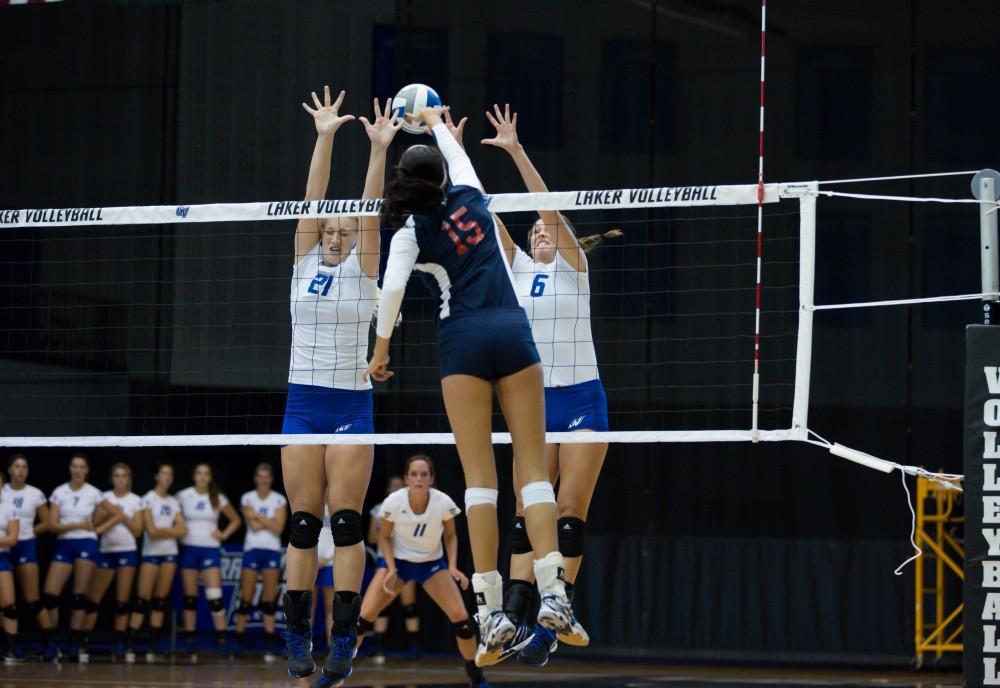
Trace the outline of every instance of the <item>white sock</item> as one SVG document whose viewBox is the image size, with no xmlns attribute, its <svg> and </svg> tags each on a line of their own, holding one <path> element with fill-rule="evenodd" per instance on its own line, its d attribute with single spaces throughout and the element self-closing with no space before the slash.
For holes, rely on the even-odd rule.
<svg viewBox="0 0 1000 688">
<path fill-rule="evenodd" d="M 502 608 L 503 592 L 503 579 L 497 570 L 484 573 L 474 573 L 472 577 L 472 584 L 475 594 L 477 607 L 481 621 L 485 621 L 486 617 L 491 613 Z"/>
<path fill-rule="evenodd" d="M 538 588 L 541 595 L 554 595 L 565 598 L 565 567 L 563 555 L 558 551 L 554 551 L 543 557 L 533 562 L 534 573 Z"/>
</svg>

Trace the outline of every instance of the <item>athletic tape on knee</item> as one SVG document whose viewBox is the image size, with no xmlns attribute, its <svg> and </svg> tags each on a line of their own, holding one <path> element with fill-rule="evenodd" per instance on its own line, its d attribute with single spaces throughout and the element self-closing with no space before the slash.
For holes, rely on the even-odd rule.
<svg viewBox="0 0 1000 688">
<path fill-rule="evenodd" d="M 223 611 L 224 606 L 222 600 L 222 589 L 217 587 L 205 587 L 205 597 L 209 604 L 210 609 L 212 613 L 218 613 Z"/>
<path fill-rule="evenodd" d="M 330 518 L 330 527 L 335 547 L 347 547 L 355 545 L 364 540 L 364 534 L 361 514 L 353 510 L 345 509 L 332 514 Z"/>
<path fill-rule="evenodd" d="M 580 557 L 583 553 L 585 532 L 585 522 L 579 518 L 573 517 L 562 517 L 557 520 L 558 540 L 559 551 L 566 557 Z"/>
<path fill-rule="evenodd" d="M 59 604 L 59 596 L 53 595 L 47 593 L 42 595 L 42 603 L 45 609 L 49 610 L 53 610 L 58 608 Z"/>
<path fill-rule="evenodd" d="M 475 506 L 486 505 L 496 507 L 498 499 L 498 490 L 490 488 L 472 487 L 465 490 L 465 503 L 466 511 Z"/>
<path fill-rule="evenodd" d="M 318 518 L 314 515 L 304 511 L 297 511 L 292 514 L 291 521 L 289 543 L 292 546 L 299 549 L 311 549 L 317 546 L 320 533 L 322 529 L 322 519 Z"/>
<path fill-rule="evenodd" d="M 140 614 L 145 614 L 149 607 L 149 601 L 142 598 L 136 597 L 132 602 L 132 612 Z"/>
<path fill-rule="evenodd" d="M 526 485 L 521 489 L 522 503 L 525 509 L 535 505 L 548 503 L 555 504 L 556 502 L 554 490 L 551 483 L 547 481 L 538 481 Z"/>
<path fill-rule="evenodd" d="M 17 619 L 18 614 L 18 610 L 15 603 L 10 605 L 2 609 L 3 616 L 8 619 Z"/>
<path fill-rule="evenodd" d="M 527 531 L 524 516 L 515 517 L 511 533 L 511 544 L 513 554 L 527 554 L 532 552 L 533 550 Z"/>
<path fill-rule="evenodd" d="M 150 606 L 153 611 L 165 611 L 167 607 L 167 599 L 163 597 L 154 597 L 151 602 Z"/>
<path fill-rule="evenodd" d="M 469 619 L 464 620 L 464 621 L 453 624 L 453 627 L 455 636 L 461 639 L 469 639 L 475 637 L 475 628 Z"/>
<path fill-rule="evenodd" d="M 183 604 L 185 610 L 196 610 L 198 603 L 198 598 L 195 596 L 185 596 L 184 599 L 184 606 Z"/>
<path fill-rule="evenodd" d="M 76 611 L 83 610 L 87 609 L 87 601 L 85 595 L 81 594 L 73 594 L 71 608 Z"/>
</svg>

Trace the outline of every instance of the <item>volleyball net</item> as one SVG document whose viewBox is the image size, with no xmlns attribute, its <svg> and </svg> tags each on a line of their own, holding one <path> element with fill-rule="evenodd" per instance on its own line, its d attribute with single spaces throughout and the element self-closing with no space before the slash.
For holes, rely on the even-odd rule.
<svg viewBox="0 0 1000 688">
<path fill-rule="evenodd" d="M 375 384 L 375 435 L 281 435 L 291 336 L 289 292 L 296 220 L 378 214 L 378 201 L 332 200 L 325 201 L 0 211 L 0 313 L 6 334 L 0 338 L 0 383 L 3 387 L 2 442 L 5 446 L 169 446 L 314 444 L 319 443 L 430 444 L 453 443 L 440 395 L 435 318 L 440 304 L 435 291 L 417 273 L 412 277 L 390 354 L 396 375 L 388 384 Z M 522 248 L 538 210 L 561 210 L 580 236 L 621 230 L 621 237 L 606 240 L 589 255 L 591 325 L 600 374 L 608 396 L 610 432 L 549 434 L 549 441 L 671 442 L 810 441 L 863 465 L 887 471 L 900 466 L 810 435 L 808 420 L 814 318 L 826 311 L 886 305 L 898 302 L 815 303 L 817 204 L 841 201 L 887 203 L 893 198 L 833 191 L 818 182 L 509 194 L 491 195 L 489 203 Z M 979 293 L 904 300 L 897 303 L 982 299 Z M 754 341 L 760 331 L 759 386 L 754 375 Z M 510 442 L 498 413 L 494 442 Z M 758 203 L 762 211 L 761 262 L 758 270 Z M 977 227 L 979 207 L 969 205 L 968 227 Z M 392 234 L 382 233 L 383 266 Z"/>
</svg>

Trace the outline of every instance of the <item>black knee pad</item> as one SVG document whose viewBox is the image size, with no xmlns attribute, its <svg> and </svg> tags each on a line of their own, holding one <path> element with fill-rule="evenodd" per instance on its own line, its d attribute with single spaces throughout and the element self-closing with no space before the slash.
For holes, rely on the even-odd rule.
<svg viewBox="0 0 1000 688">
<path fill-rule="evenodd" d="M 154 597 L 151 602 L 149 606 L 153 611 L 162 612 L 166 610 L 167 606 L 167 599 L 163 597 Z"/>
<path fill-rule="evenodd" d="M 512 554 L 526 554 L 534 552 L 527 532 L 524 516 L 515 517 L 511 533 Z"/>
<path fill-rule="evenodd" d="M 86 599 L 84 609 L 87 614 L 96 613 L 99 611 L 99 603 Z"/>
<path fill-rule="evenodd" d="M 59 604 L 59 596 L 49 594 L 45 593 L 47 594 L 43 594 L 41 603 L 44 608 L 48 610 L 54 610 L 58 608 Z"/>
<path fill-rule="evenodd" d="M 330 525 L 335 547 L 348 547 L 362 542 L 364 538 L 361 513 L 351 510 L 341 510 L 331 515 Z"/>
<path fill-rule="evenodd" d="M 86 599 L 85 595 L 79 594 L 73 594 L 72 599 L 72 603 L 71 608 L 75 611 L 86 610 L 88 601 Z"/>
<path fill-rule="evenodd" d="M 558 544 L 560 553 L 565 557 L 577 557 L 582 556 L 583 552 L 585 531 L 585 522 L 579 518 L 573 517 L 562 517 L 557 520 L 558 536 Z"/>
<path fill-rule="evenodd" d="M 242 615 L 249 615 L 251 608 L 250 602 L 245 600 L 241 600 L 235 614 Z"/>
<path fill-rule="evenodd" d="M 403 608 L 404 617 L 407 619 L 415 618 L 419 618 L 420 614 L 419 610 L 415 604 L 410 605 L 405 605 Z"/>
<path fill-rule="evenodd" d="M 183 606 L 185 610 L 196 610 L 198 605 L 198 600 L 197 596 L 185 596 Z"/>
<path fill-rule="evenodd" d="M 27 608 L 29 613 L 32 617 L 36 616 L 43 608 L 42 602 L 40 600 L 36 600 L 27 604 Z"/>
<path fill-rule="evenodd" d="M 17 619 L 18 615 L 18 610 L 15 603 L 10 605 L 2 609 L 3 616 L 8 619 Z"/>
<path fill-rule="evenodd" d="M 143 598 L 137 597 L 132 600 L 131 608 L 133 612 L 144 616 L 150 607 L 149 601 Z"/>
<path fill-rule="evenodd" d="M 470 619 L 467 619 L 461 622 L 453 624 L 454 633 L 457 638 L 464 639 L 469 639 L 475 637 L 476 630 Z"/>
<path fill-rule="evenodd" d="M 276 603 L 273 601 L 269 602 L 261 602 L 260 607 L 262 613 L 266 616 L 272 616 L 276 614 L 277 608 Z"/>
<path fill-rule="evenodd" d="M 371 632 L 374 628 L 374 622 L 368 620 L 361 617 L 358 624 L 358 636 L 363 636 Z"/>
<path fill-rule="evenodd" d="M 129 603 L 126 601 L 116 601 L 115 606 L 115 615 L 123 615 L 128 614 L 129 610 Z"/>
<path fill-rule="evenodd" d="M 299 549 L 311 549 L 317 546 L 320 533 L 322 529 L 322 519 L 304 511 L 298 511 L 292 514 L 291 520 L 289 544 Z"/>
<path fill-rule="evenodd" d="M 224 604 L 222 599 L 208 600 L 210 611 L 213 613 L 219 613 L 224 611 Z"/>
<path fill-rule="evenodd" d="M 514 623 L 518 625 L 524 621 L 527 615 L 532 599 L 534 584 L 524 580 L 513 579 L 508 582 L 508 586 L 504 597 L 503 606 L 503 610 Z"/>
</svg>

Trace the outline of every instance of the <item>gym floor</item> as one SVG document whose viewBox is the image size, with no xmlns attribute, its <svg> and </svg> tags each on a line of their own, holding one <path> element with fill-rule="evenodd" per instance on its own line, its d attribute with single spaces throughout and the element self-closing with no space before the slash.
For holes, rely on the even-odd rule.
<svg viewBox="0 0 1000 688">
<path fill-rule="evenodd" d="M 738 688 L 744 686 L 757 688 L 842 687 L 891 687 L 926 688 L 962 686 L 962 674 L 879 670 L 832 670 L 769 668 L 677 666 L 662 664 L 584 662 L 559 658 L 540 670 L 533 670 L 514 663 L 506 663 L 487 670 L 487 677 L 495 688 L 514 686 L 536 686 L 548 688 L 585 686 L 631 688 Z M 27 663 L 14 666 L 0 666 L 0 688 L 18 688 L 22 686 L 71 685 L 80 688 L 181 686 L 187 688 L 234 686 L 248 688 L 307 687 L 309 682 L 289 680 L 282 667 L 245 662 L 221 662 L 198 664 L 131 665 L 94 663 L 88 665 Z M 456 661 L 425 658 L 417 662 L 390 659 L 384 666 L 376 666 L 367 661 L 357 661 L 354 674 L 344 686 L 382 688 L 425 688 L 466 684 L 464 670 Z"/>
</svg>

